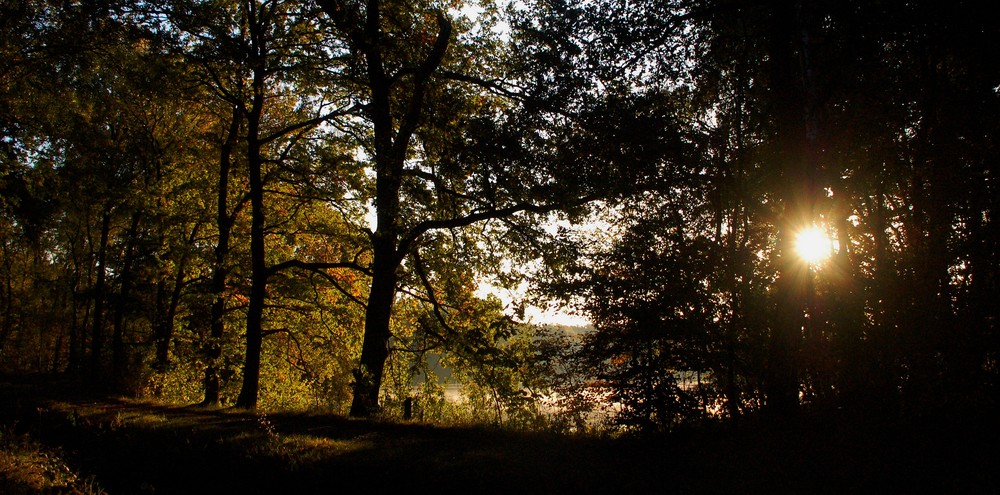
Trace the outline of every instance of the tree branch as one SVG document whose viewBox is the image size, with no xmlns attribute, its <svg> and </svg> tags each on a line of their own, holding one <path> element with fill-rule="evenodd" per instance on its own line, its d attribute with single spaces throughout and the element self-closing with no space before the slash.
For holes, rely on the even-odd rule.
<svg viewBox="0 0 1000 495">
<path fill-rule="evenodd" d="M 368 276 L 371 276 L 371 272 L 357 263 L 357 258 L 353 262 L 333 263 L 309 263 L 298 260 L 289 260 L 270 267 L 268 271 L 268 277 L 284 269 L 297 268 L 304 269 L 322 277 L 328 281 L 337 291 L 362 308 L 367 308 L 367 304 L 342 286 L 338 280 L 324 270 L 335 268 L 344 268 L 358 271 Z"/>
<path fill-rule="evenodd" d="M 466 74 L 450 71 L 439 71 L 438 75 L 446 79 L 463 82 L 470 83 L 488 90 L 498 95 L 507 97 L 521 101 L 528 100 L 524 94 L 510 90 L 505 87 L 499 82 L 487 80 L 482 78 Z"/>
<path fill-rule="evenodd" d="M 262 138 L 259 141 L 261 146 L 298 130 L 316 126 L 324 122 L 333 118 L 348 115 L 360 109 L 359 105 L 355 104 L 348 108 L 330 112 L 311 119 L 293 124 Z"/>
<path fill-rule="evenodd" d="M 465 194 L 460 193 L 452 188 L 445 186 L 441 177 L 432 173 L 417 169 L 411 168 L 407 168 L 403 170 L 403 175 L 416 177 L 431 182 L 437 190 L 442 191 L 455 197 L 470 200 L 476 199 L 475 197 Z"/>
<path fill-rule="evenodd" d="M 393 145 L 393 156 L 405 156 L 405 151 L 409 144 L 410 138 L 417 128 L 423 109 L 423 102 L 427 84 L 432 75 L 438 68 L 442 62 L 450 41 L 452 30 L 452 24 L 443 12 L 438 11 L 437 16 L 439 32 L 430 53 L 416 71 L 413 91 L 411 95 L 406 113 L 401 120 L 395 141 Z"/>
<path fill-rule="evenodd" d="M 306 262 L 299 260 L 288 260 L 281 263 L 269 267 L 268 272 L 268 277 L 281 271 L 292 268 L 298 268 L 314 272 L 321 272 L 322 270 L 343 268 L 358 271 L 370 277 L 371 273 L 369 270 L 358 264 L 356 260 L 351 262 L 326 263 L 322 262 Z"/>
<path fill-rule="evenodd" d="M 425 270 L 423 266 L 423 262 L 419 254 L 419 250 L 415 250 L 413 254 L 415 269 L 428 296 L 430 302 L 432 306 L 435 317 L 448 334 L 456 334 L 454 330 L 447 322 L 444 315 L 444 311 L 442 306 L 438 301 L 435 290 L 430 282 Z M 439 335 L 435 335 L 443 341 L 445 340 Z"/>
<path fill-rule="evenodd" d="M 600 198 L 596 196 L 587 196 L 576 201 L 571 205 L 559 202 L 540 205 L 532 203 L 520 203 L 504 208 L 477 212 L 464 216 L 447 219 L 427 220 L 419 223 L 409 230 L 401 239 L 399 245 L 399 252 L 404 253 L 408 251 L 416 240 L 425 233 L 432 230 L 447 229 L 464 227 L 481 221 L 506 218 L 522 212 L 541 213 L 549 213 L 570 206 L 584 204 Z"/>
</svg>

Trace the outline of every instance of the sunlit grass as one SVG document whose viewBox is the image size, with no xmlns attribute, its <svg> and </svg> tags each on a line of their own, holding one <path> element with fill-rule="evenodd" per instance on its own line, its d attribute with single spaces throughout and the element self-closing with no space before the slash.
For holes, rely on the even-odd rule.
<svg viewBox="0 0 1000 495">
<path fill-rule="evenodd" d="M 303 463 L 314 462 L 350 453 L 371 449 L 373 445 L 370 440 L 362 438 L 340 440 L 317 436 L 298 434 L 282 434 L 274 444 L 276 454 L 287 456 L 293 456 Z"/>
<path fill-rule="evenodd" d="M 84 479 L 74 472 L 66 463 L 59 452 L 46 447 L 24 435 L 17 435 L 9 431 L 0 431 L 0 493 L 53 493 L 102 494 L 106 493 L 91 479 Z"/>
<path fill-rule="evenodd" d="M 268 458 L 276 460 L 284 467 L 294 469 L 328 461 L 346 455 L 374 449 L 374 443 L 368 438 L 336 439 L 313 435 L 280 433 L 266 430 L 242 433 L 226 440 L 252 458 Z"/>
</svg>

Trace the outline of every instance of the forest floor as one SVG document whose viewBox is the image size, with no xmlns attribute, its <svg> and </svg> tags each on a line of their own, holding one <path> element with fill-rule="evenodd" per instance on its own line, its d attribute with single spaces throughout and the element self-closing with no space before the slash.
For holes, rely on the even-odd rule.
<svg viewBox="0 0 1000 495">
<path fill-rule="evenodd" d="M 257 413 L 168 405 L 86 394 L 64 380 L 0 378 L 0 493 L 217 494 L 370 492 L 375 493 L 738 493 L 1000 493 L 998 429 L 952 425 L 866 426 L 833 421 L 803 421 L 797 426 L 746 426 L 739 428 L 700 428 L 645 439 L 603 438 L 354 420 L 332 415 L 304 413 Z"/>
</svg>

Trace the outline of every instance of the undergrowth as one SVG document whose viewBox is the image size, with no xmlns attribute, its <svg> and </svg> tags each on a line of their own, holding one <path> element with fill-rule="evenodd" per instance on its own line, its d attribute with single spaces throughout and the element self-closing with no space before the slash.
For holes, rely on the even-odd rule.
<svg viewBox="0 0 1000 495">
<path fill-rule="evenodd" d="M 39 443 L 26 434 L 17 434 L 12 427 L 0 428 L 0 493 L 12 495 L 35 493 L 68 493 L 84 495 L 101 495 L 105 493 L 92 477 L 82 477 L 69 467 L 58 449 L 49 448 Z"/>
</svg>

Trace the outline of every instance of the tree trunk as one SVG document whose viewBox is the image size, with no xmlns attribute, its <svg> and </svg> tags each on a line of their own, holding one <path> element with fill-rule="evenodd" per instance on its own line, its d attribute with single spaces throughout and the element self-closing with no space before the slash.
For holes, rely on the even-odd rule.
<svg viewBox="0 0 1000 495">
<path fill-rule="evenodd" d="M 782 174 L 783 185 L 779 192 L 781 203 L 776 254 L 779 270 L 776 286 L 776 304 L 769 342 L 768 374 L 765 386 L 766 406 L 772 417 L 779 421 L 793 418 L 797 415 L 799 404 L 800 367 L 799 356 L 803 333 L 805 306 L 811 286 L 810 266 L 794 256 L 794 237 L 798 230 L 813 223 L 818 190 L 815 108 L 816 104 L 809 55 L 807 30 L 803 2 L 779 1 L 771 5 L 770 60 L 771 92 L 774 96 L 775 150 L 773 156 Z"/>
<path fill-rule="evenodd" d="M 132 278 L 132 266 L 135 255 L 136 238 L 141 217 L 140 212 L 134 212 L 127 235 L 124 257 L 120 280 L 119 302 L 116 306 L 114 315 L 112 345 L 112 372 L 115 388 L 119 389 L 123 384 L 124 376 L 126 372 L 126 354 L 124 340 L 127 322 L 125 317 L 130 305 Z"/>
<path fill-rule="evenodd" d="M 246 348 L 243 375 L 243 382 L 236 406 L 251 409 L 256 407 L 258 399 L 260 364 L 263 334 L 262 321 L 266 295 L 267 273 L 265 254 L 264 232 L 263 191 L 259 143 L 252 139 L 248 160 L 250 164 L 250 194 L 252 214 L 250 237 L 251 257 L 251 283 L 247 313 L 246 328 Z M 256 122 L 251 121 L 250 128 L 252 132 L 256 130 Z"/>
<path fill-rule="evenodd" d="M 425 91 L 429 80 L 440 65 L 449 44 L 452 25 L 442 12 L 438 17 L 439 32 L 426 58 L 417 64 L 409 94 L 399 93 L 384 65 L 380 5 L 377 1 L 368 2 L 366 9 L 349 12 L 338 2 L 320 1 L 320 6 L 337 25 L 349 33 L 356 42 L 354 55 L 364 58 L 370 92 L 370 100 L 367 111 L 373 126 L 376 182 L 375 205 L 378 223 L 372 238 L 373 249 L 372 282 L 366 313 L 365 331 L 359 365 L 355 370 L 354 395 L 351 410 L 351 416 L 369 416 L 378 411 L 378 395 L 385 363 L 389 355 L 390 323 L 392 308 L 396 293 L 397 271 L 406 253 L 400 246 L 400 194 L 404 163 L 411 139 L 422 117 Z M 404 102 L 405 112 L 397 118 L 392 111 L 394 102 Z M 363 24 L 355 22 L 363 18 Z"/>
<path fill-rule="evenodd" d="M 172 329 L 168 329 L 166 323 L 168 310 L 166 307 L 166 295 L 167 289 L 165 280 L 159 280 L 156 285 L 156 300 L 155 304 L 156 310 L 154 322 L 154 326 L 155 358 L 153 366 L 154 370 L 161 372 L 165 372 L 169 364 L 169 345 Z"/>
<path fill-rule="evenodd" d="M 264 90 L 266 75 L 264 64 L 264 54 L 266 50 L 254 2 L 250 2 L 250 13 L 251 44 L 254 50 L 253 70 L 253 99 L 247 122 L 248 127 L 247 140 L 247 157 L 249 173 L 249 194 L 251 205 L 250 251 L 251 263 L 251 285 L 248 304 L 246 327 L 246 347 L 242 388 L 236 402 L 237 407 L 252 409 L 258 404 L 259 380 L 263 334 L 262 322 L 268 276 L 265 253 L 265 227 L 262 143 L 259 136 L 264 104 Z"/>
<path fill-rule="evenodd" d="M 109 207 L 102 216 L 100 243 L 98 247 L 98 254 L 96 278 L 94 289 L 94 308 L 92 324 L 91 357 L 90 379 L 93 384 L 99 383 L 102 378 L 102 361 L 104 305 L 106 288 L 106 264 L 108 241 L 110 230 L 111 215 Z"/>
<path fill-rule="evenodd" d="M 3 301 L 4 309 L 2 317 L 2 325 L 0 325 L 0 349 L 2 349 L 13 330 L 13 317 L 14 313 L 13 302 L 13 268 L 12 255 L 8 249 L 8 245 L 5 241 L 3 245 L 4 275 L 4 286 Z"/>
<path fill-rule="evenodd" d="M 175 273 L 172 287 L 169 298 L 164 309 L 162 299 L 166 299 L 166 284 L 162 280 L 157 284 L 158 314 L 156 333 L 156 360 L 155 367 L 161 371 L 165 371 L 170 363 L 170 346 L 173 336 L 173 332 L 177 311 L 180 305 L 180 300 L 184 285 L 188 257 L 185 254 L 179 262 Z"/>
<path fill-rule="evenodd" d="M 80 327 L 78 319 L 77 295 L 75 289 L 75 282 L 70 289 L 70 319 L 68 359 L 65 371 L 72 376 L 76 376 L 79 371 L 80 361 L 79 355 L 80 337 Z"/>
<path fill-rule="evenodd" d="M 219 404 L 221 399 L 221 387 L 218 369 L 218 362 L 222 354 L 222 341 L 225 330 L 225 287 L 228 274 L 226 263 L 229 252 L 229 243 L 233 220 L 228 211 L 228 189 L 232 152 L 238 138 L 241 118 L 238 107 L 234 106 L 227 136 L 221 150 L 218 186 L 217 216 L 218 240 L 215 250 L 211 288 L 213 300 L 210 312 L 210 331 L 206 351 L 207 363 L 204 380 L 205 394 L 203 405 L 215 406 Z"/>
<path fill-rule="evenodd" d="M 366 311 L 365 330 L 359 367 L 354 370 L 354 392 L 350 415 L 356 417 L 369 417 L 379 411 L 378 397 L 384 369 L 385 362 L 389 356 L 390 324 L 392 308 L 395 299 L 397 278 L 396 273 L 399 263 L 394 247 L 394 243 L 388 243 L 375 251 L 373 263 L 373 278 Z"/>
</svg>

